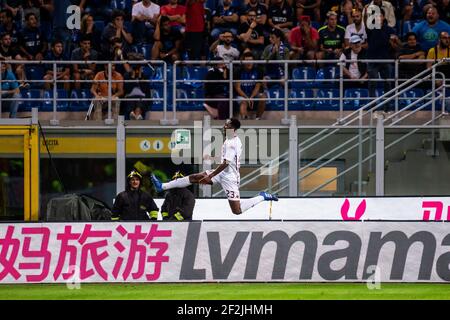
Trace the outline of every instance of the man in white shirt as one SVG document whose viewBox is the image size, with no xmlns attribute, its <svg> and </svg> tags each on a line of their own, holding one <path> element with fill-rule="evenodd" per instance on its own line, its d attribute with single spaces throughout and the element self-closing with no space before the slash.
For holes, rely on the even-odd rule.
<svg viewBox="0 0 450 320">
<path fill-rule="evenodd" d="M 240 127 L 240 122 L 236 119 L 228 119 L 223 127 L 225 132 L 226 138 L 222 148 L 221 164 L 214 170 L 209 170 L 205 172 L 191 175 L 190 176 L 174 180 L 167 183 L 162 183 L 153 175 L 151 176 L 154 186 L 158 192 L 175 188 L 183 188 L 195 183 L 200 184 L 206 184 L 210 185 L 217 184 L 221 185 L 227 196 L 233 214 L 239 215 L 263 201 L 278 201 L 277 195 L 261 192 L 258 196 L 248 199 L 241 200 L 239 191 L 240 177 L 240 158 L 242 150 L 242 143 L 236 132 Z"/>
<path fill-rule="evenodd" d="M 368 44 L 367 43 L 367 35 L 364 23 L 362 20 L 362 13 L 359 9 L 354 9 L 352 12 L 352 19 L 354 23 L 350 24 L 346 27 L 345 36 L 345 48 L 348 48 L 350 45 L 350 38 L 355 35 L 358 35 L 361 40 L 361 44 L 364 49 L 367 49 Z"/>
<path fill-rule="evenodd" d="M 231 31 L 224 31 L 215 42 L 211 45 L 210 50 L 215 56 L 220 58 L 225 61 L 231 61 L 239 59 L 240 54 L 239 50 L 232 46 L 231 44 L 234 38 L 234 37 Z"/>
<path fill-rule="evenodd" d="M 133 37 L 136 43 L 149 43 L 153 41 L 153 34 L 156 26 L 157 20 L 160 14 L 160 6 L 156 4 L 149 0 L 143 0 L 133 5 L 132 10 L 132 19 Z"/>
</svg>

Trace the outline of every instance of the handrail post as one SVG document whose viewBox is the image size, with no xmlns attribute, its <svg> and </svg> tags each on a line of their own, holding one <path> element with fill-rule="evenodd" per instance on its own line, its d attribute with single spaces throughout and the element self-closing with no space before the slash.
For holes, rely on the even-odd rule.
<svg viewBox="0 0 450 320">
<path fill-rule="evenodd" d="M 298 195 L 298 162 L 298 136 L 297 117 L 293 114 L 290 119 L 289 134 L 289 197 L 297 197 Z"/>
<path fill-rule="evenodd" d="M 53 117 L 51 121 L 50 119 L 50 124 L 53 125 L 58 125 L 59 123 L 56 116 L 57 112 L 57 66 L 55 62 L 53 64 L 53 97 L 52 101 L 53 111 Z"/>
<path fill-rule="evenodd" d="M 284 79 L 284 109 L 285 117 L 284 115 L 285 121 L 289 121 L 288 118 L 288 104 L 289 88 L 288 84 L 289 78 L 289 69 L 288 62 L 286 61 L 284 61 L 284 74 L 285 72 Z"/>
<path fill-rule="evenodd" d="M 384 139 L 384 135 L 383 116 L 379 115 L 377 116 L 376 133 L 376 196 L 384 196 Z"/>
<path fill-rule="evenodd" d="M 360 110 L 359 118 L 358 139 L 358 196 L 361 196 L 362 192 L 362 164 L 363 150 L 362 146 L 363 140 L 363 131 L 362 127 L 363 123 L 362 118 L 362 107 Z"/>
<path fill-rule="evenodd" d="M 125 118 L 121 114 L 118 118 L 116 134 L 116 168 L 117 166 L 116 175 L 116 194 L 117 194 L 125 190 L 126 186 L 125 176 L 126 172 L 126 143 Z"/>
<path fill-rule="evenodd" d="M 398 88 L 399 80 L 398 82 L 399 72 L 399 63 L 397 58 L 395 61 L 394 67 L 395 66 L 394 74 L 395 78 L 395 86 L 396 90 L 395 92 L 396 96 L 395 101 L 395 113 L 397 113 L 399 109 L 398 110 L 399 105 Z"/>
<path fill-rule="evenodd" d="M 343 62 L 340 62 L 339 65 L 339 75 L 340 73 L 339 80 L 339 117 L 338 122 L 341 122 L 341 119 L 343 119 L 343 98 L 344 94 L 343 83 Z"/>
<path fill-rule="evenodd" d="M 436 110 L 435 111 L 436 105 L 436 95 L 437 95 L 435 91 L 436 89 L 436 69 L 434 66 L 432 69 L 432 108 L 431 123 L 433 127 L 435 124 Z M 436 153 L 435 136 L 435 131 L 434 127 L 431 130 L 431 146 L 430 155 L 435 157 Z"/>
<path fill-rule="evenodd" d="M 176 114 L 176 108 L 177 94 L 176 96 L 177 90 L 176 84 L 175 82 L 173 83 L 172 92 L 173 96 L 172 97 L 173 118 L 170 124 L 174 125 L 178 125 L 178 120 Z M 164 74 L 163 77 L 163 88 L 164 94 L 163 92 L 164 98 L 163 105 L 167 110 L 167 98 L 168 100 L 167 93 L 167 64 L 168 63 L 164 62 L 163 67 Z M 173 71 L 173 79 L 177 80 L 176 79 L 176 71 Z"/>
<path fill-rule="evenodd" d="M 106 120 L 105 118 L 105 124 L 107 124 L 109 125 L 114 123 L 114 119 L 112 119 L 112 113 L 111 115 L 112 107 L 112 63 L 110 62 L 108 62 L 108 115 Z"/>
<path fill-rule="evenodd" d="M 3 83 L 2 80 L 2 74 L 1 70 L 2 66 L 2 61 L 0 61 L 0 88 L 1 88 Z M 2 117 L 2 99 L 3 97 L 0 92 L 0 120 Z"/>
</svg>

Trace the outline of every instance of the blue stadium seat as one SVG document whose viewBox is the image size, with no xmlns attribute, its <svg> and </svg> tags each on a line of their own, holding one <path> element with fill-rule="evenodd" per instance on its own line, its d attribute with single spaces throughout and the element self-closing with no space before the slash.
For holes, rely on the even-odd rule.
<svg viewBox="0 0 450 320">
<path fill-rule="evenodd" d="M 146 60 L 151 60 L 151 55 L 152 45 L 150 44 L 142 44 L 138 46 L 137 47 L 137 52 L 142 54 Z"/>
<path fill-rule="evenodd" d="M 318 30 L 321 26 L 322 27 L 323 24 L 320 22 L 316 21 L 312 21 L 311 24 L 312 27 Z"/>
<path fill-rule="evenodd" d="M 44 66 L 36 65 L 26 65 L 25 68 L 26 78 L 29 80 L 38 80 L 42 81 L 44 76 L 45 71 L 43 67 Z M 39 89 L 43 88 L 43 82 L 30 82 L 30 87 L 34 89 Z"/>
<path fill-rule="evenodd" d="M 316 86 L 319 88 L 335 88 L 338 82 L 334 81 L 328 81 L 330 80 L 334 80 L 339 79 L 339 68 L 336 66 L 326 66 L 328 67 L 321 68 L 317 71 L 316 78 Z"/>
<path fill-rule="evenodd" d="M 284 98 L 284 88 L 283 88 L 279 86 L 274 86 L 270 88 L 269 88 L 267 93 L 268 93 L 266 108 L 266 110 L 275 111 L 280 111 L 284 110 L 284 100 L 274 100 Z"/>
<path fill-rule="evenodd" d="M 290 111 L 294 111 L 311 110 L 312 104 L 313 106 L 313 102 L 311 99 L 313 98 L 314 94 L 312 89 L 300 89 L 294 88 L 290 90 L 289 94 L 289 98 L 298 99 L 310 98 L 306 100 L 291 100 L 288 102 L 289 108 Z"/>
<path fill-rule="evenodd" d="M 105 27 L 105 21 L 103 20 L 96 20 L 94 21 L 95 29 L 101 31 L 99 32 L 103 32 L 103 30 Z"/>
<path fill-rule="evenodd" d="M 149 107 L 150 111 L 163 111 L 164 107 L 163 99 L 158 101 L 155 99 L 161 99 L 164 97 L 163 90 L 155 89 L 151 89 L 151 98 L 156 100 L 153 100 L 150 109 Z M 167 111 L 172 111 L 172 91 L 168 89 L 167 94 L 168 94 L 167 101 Z"/>
<path fill-rule="evenodd" d="M 36 108 L 40 109 L 41 105 L 41 101 L 33 100 L 31 99 L 40 99 L 41 97 L 41 90 L 37 89 L 24 89 L 26 90 L 21 90 L 21 96 L 23 100 L 19 103 L 19 106 L 18 111 L 21 112 L 30 112 L 32 108 Z"/>
<path fill-rule="evenodd" d="M 189 66 L 184 68 L 183 73 L 183 86 L 187 88 L 187 89 L 192 88 L 198 88 L 203 87 L 204 83 L 196 80 L 204 80 L 208 71 L 207 67 Z"/>
<path fill-rule="evenodd" d="M 132 6 L 132 0 L 111 0 L 111 4 L 110 5 L 112 10 L 116 9 L 126 11 L 126 12 L 131 10 Z"/>
<path fill-rule="evenodd" d="M 337 89 L 319 89 L 317 93 L 317 98 L 319 98 L 320 99 L 315 101 L 315 108 L 318 110 L 338 110 L 339 108 L 339 90 Z M 334 98 L 336 100 L 331 100 Z"/>
<path fill-rule="evenodd" d="M 344 109 L 347 110 L 356 110 L 362 107 L 368 103 L 369 99 L 369 93 L 368 89 L 360 88 L 350 88 L 345 90 L 344 97 Z"/>
<path fill-rule="evenodd" d="M 45 90 L 43 93 L 43 98 L 47 100 L 42 103 L 40 111 L 53 111 L 53 90 L 49 90 L 49 91 Z M 69 102 L 67 101 L 57 101 L 57 111 L 69 111 Z M 57 99 L 67 99 L 68 97 L 67 91 L 63 89 L 58 89 L 57 92 Z"/>
<path fill-rule="evenodd" d="M 412 88 L 401 94 L 399 98 L 399 107 L 402 108 L 408 106 L 414 102 L 419 98 L 423 97 L 424 96 L 424 92 L 422 89 Z M 412 109 L 415 109 L 423 105 L 423 101 L 417 103 Z M 412 110 L 411 109 L 407 109 L 410 110 Z"/>
<path fill-rule="evenodd" d="M 69 110 L 72 111 L 88 111 L 92 98 L 92 94 L 89 89 L 84 89 L 80 90 L 72 90 L 70 97 L 70 99 L 75 99 L 69 102 Z M 90 99 L 88 100 L 79 100 L 81 99 Z"/>
<path fill-rule="evenodd" d="M 204 104 L 204 90 L 201 86 L 200 88 L 182 89 L 177 89 L 177 98 L 190 99 L 202 99 L 198 101 L 181 101 L 177 102 L 177 110 L 182 111 L 204 111 L 203 102 Z"/>
<path fill-rule="evenodd" d="M 292 71 L 292 80 L 310 80 L 306 82 L 302 81 L 295 82 L 291 82 L 291 87 L 294 88 L 309 88 L 313 87 L 314 82 L 316 75 L 315 69 L 311 67 L 297 67 L 299 68 L 294 68 Z"/>
</svg>

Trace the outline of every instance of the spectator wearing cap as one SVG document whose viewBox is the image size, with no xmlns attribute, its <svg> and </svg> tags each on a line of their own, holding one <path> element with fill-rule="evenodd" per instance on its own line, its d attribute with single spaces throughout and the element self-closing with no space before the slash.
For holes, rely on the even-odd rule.
<svg viewBox="0 0 450 320">
<path fill-rule="evenodd" d="M 400 49 L 397 57 L 400 61 L 399 66 L 399 77 L 404 80 L 406 80 L 423 71 L 425 65 L 424 63 L 402 62 L 401 59 L 416 60 L 422 60 L 426 58 L 425 54 L 417 40 L 417 36 L 414 32 L 410 32 L 405 35 L 406 42 Z"/>
<path fill-rule="evenodd" d="M 232 31 L 226 31 L 219 35 L 219 39 L 212 43 L 210 47 L 210 51 L 217 57 L 221 58 L 223 60 L 227 61 L 231 61 L 235 60 L 239 58 L 240 54 L 239 50 L 232 46 L 232 43 L 234 39 Z"/>
<path fill-rule="evenodd" d="M 359 35 L 353 35 L 350 39 L 350 48 L 345 49 L 341 55 L 340 59 L 344 64 L 343 70 L 344 80 L 344 88 L 367 88 L 367 81 L 363 81 L 368 79 L 367 63 L 360 60 L 366 60 L 366 50 L 362 46 L 362 41 Z M 352 81 L 345 81 L 350 80 Z"/>
<path fill-rule="evenodd" d="M 270 6 L 268 12 L 268 21 L 267 23 L 269 28 L 275 28 L 280 30 L 286 33 L 293 27 L 293 22 L 294 16 L 293 9 L 286 0 L 275 0 Z"/>
<path fill-rule="evenodd" d="M 366 16 L 368 12 L 369 14 L 378 8 L 381 8 L 384 12 L 385 20 L 386 20 L 389 27 L 394 28 L 396 27 L 396 20 L 395 11 L 394 7 L 391 2 L 387 1 L 378 0 L 374 0 L 367 4 L 364 9 L 363 14 L 363 19 L 365 22 L 367 18 Z"/>
<path fill-rule="evenodd" d="M 351 15 L 351 16 L 353 23 L 348 25 L 347 26 L 345 32 L 345 46 L 347 49 L 350 45 L 350 38 L 354 35 L 358 35 L 362 41 L 361 46 L 362 44 L 363 48 L 367 49 L 368 44 L 367 43 L 367 35 L 365 26 L 362 20 L 362 12 L 358 9 L 353 9 Z"/>
<path fill-rule="evenodd" d="M 438 42 L 439 34 L 442 32 L 450 32 L 450 25 L 443 21 L 439 19 L 438 11 L 435 7 L 431 6 L 426 10 L 426 17 L 424 21 L 422 21 L 415 25 L 412 31 L 417 35 L 419 43 L 424 51 L 428 52 L 427 51 L 435 46 Z"/>
<path fill-rule="evenodd" d="M 264 48 L 264 30 L 262 26 L 257 23 L 257 13 L 254 9 L 250 9 L 245 16 L 246 20 L 240 25 L 238 32 L 237 39 L 240 40 L 241 50 L 242 51 L 249 49 L 252 51 L 255 57 L 259 58 Z"/>
<path fill-rule="evenodd" d="M 344 47 L 345 29 L 341 26 L 337 24 L 337 13 L 333 11 L 329 11 L 327 14 L 327 25 L 323 26 L 318 30 L 319 34 L 319 39 L 320 51 L 316 55 L 317 59 L 320 60 L 326 59 L 337 60 L 340 56 Z"/>
<path fill-rule="evenodd" d="M 289 35 L 289 41 L 291 49 L 290 52 L 290 60 L 315 60 L 315 54 L 318 48 L 319 34 L 317 30 L 311 26 L 310 20 L 310 16 L 299 16 L 299 26 L 292 29 Z"/>
<path fill-rule="evenodd" d="M 219 35 L 223 33 L 226 30 L 232 32 L 233 36 L 237 36 L 237 29 L 239 24 L 239 20 L 238 9 L 232 5 L 232 0 L 223 0 L 223 5 L 218 5 L 217 9 L 213 10 L 212 15 L 213 16 L 212 21 L 213 25 L 212 26 L 211 36 L 213 40 L 218 39 Z"/>
<path fill-rule="evenodd" d="M 317 22 L 321 21 L 321 0 L 296 0 L 295 2 L 296 14 L 297 20 L 300 21 L 300 17 L 305 15 L 310 17 L 310 18 L 314 17 L 314 21 L 318 21 Z"/>
</svg>

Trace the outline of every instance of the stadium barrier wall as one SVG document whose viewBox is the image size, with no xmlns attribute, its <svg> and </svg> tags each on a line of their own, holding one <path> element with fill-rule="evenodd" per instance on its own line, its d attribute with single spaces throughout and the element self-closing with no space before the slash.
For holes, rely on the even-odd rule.
<svg viewBox="0 0 450 320">
<path fill-rule="evenodd" d="M 247 220 L 251 219 L 266 220 L 270 219 L 279 220 L 342 220 L 346 221 L 357 220 L 419 220 L 428 221 L 432 220 L 439 221 L 445 220 L 450 222 L 450 197 L 393 197 L 341 198 L 320 198 L 283 198 L 278 202 L 273 202 L 271 211 L 269 202 L 264 202 L 238 216 L 232 214 L 227 199 L 197 199 L 194 210 L 193 220 Z M 165 199 L 155 199 L 156 203 L 160 209 Z"/>
<path fill-rule="evenodd" d="M 225 221 L 220 222 L 114 223 L 55 223 L 33 224 L 0 224 L 0 283 L 65 283 L 69 286 L 85 283 L 112 282 L 308 282 L 365 282 L 369 285 L 380 282 L 450 282 L 450 230 L 447 222 L 351 221 L 291 221 L 287 222 Z"/>
</svg>

